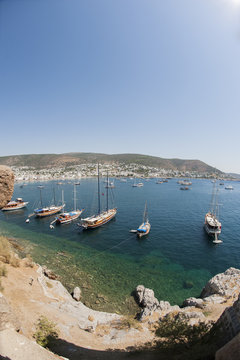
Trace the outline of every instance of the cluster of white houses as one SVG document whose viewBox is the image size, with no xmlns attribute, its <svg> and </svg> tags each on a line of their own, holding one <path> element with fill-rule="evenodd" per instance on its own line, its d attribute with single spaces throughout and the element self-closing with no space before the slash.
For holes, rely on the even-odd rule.
<svg viewBox="0 0 240 360">
<path fill-rule="evenodd" d="M 202 173 L 195 171 L 182 171 L 159 168 L 136 164 L 132 163 L 127 165 L 122 163 L 106 163 L 101 165 L 101 175 L 104 176 L 108 173 L 109 177 L 119 177 L 123 178 L 127 177 L 158 178 L 177 177 L 200 178 L 214 178 L 218 177 L 218 173 L 210 173 L 206 172 Z M 42 169 L 38 169 L 31 167 L 11 167 L 14 172 L 16 181 L 39 181 L 56 179 L 67 180 L 93 177 L 97 175 L 96 164 L 91 163 L 87 164 L 83 164 L 66 167 L 54 167 Z"/>
</svg>

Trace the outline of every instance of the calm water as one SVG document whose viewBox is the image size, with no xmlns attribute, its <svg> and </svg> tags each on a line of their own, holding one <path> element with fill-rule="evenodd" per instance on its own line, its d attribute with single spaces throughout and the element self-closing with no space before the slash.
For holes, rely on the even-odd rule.
<svg viewBox="0 0 240 360">
<path fill-rule="evenodd" d="M 31 253 L 35 261 L 44 264 L 58 272 L 62 280 L 69 290 L 77 284 L 83 289 L 83 301 L 94 308 L 112 311 L 127 312 L 135 311 L 131 293 L 137 285 L 142 284 L 153 289 L 158 300 L 167 300 L 174 304 L 181 304 L 186 297 L 199 295 L 204 284 L 216 273 L 224 271 L 231 266 L 240 268 L 240 182 L 232 183 L 234 191 L 225 190 L 223 186 L 219 186 L 220 219 L 222 223 L 221 245 L 213 245 L 203 230 L 204 215 L 209 209 L 213 184 L 208 180 L 194 180 L 190 191 L 180 191 L 176 179 L 171 179 L 168 183 L 156 184 L 154 180 L 144 181 L 143 188 L 133 188 L 131 179 L 125 183 L 115 180 L 114 198 L 118 211 L 117 218 L 101 228 L 83 232 L 75 223 L 50 229 L 49 224 L 55 217 L 41 219 L 31 218 L 30 223 L 25 223 L 26 218 L 39 204 L 39 183 L 31 183 L 21 188 L 19 183 L 15 185 L 14 198 L 21 197 L 30 202 L 27 209 L 9 213 L 0 213 L 0 230 L 2 234 L 19 238 L 27 252 Z M 84 217 L 93 214 L 97 207 L 97 179 L 85 179 L 77 189 L 78 206 L 85 208 Z M 73 184 L 66 181 L 59 185 L 55 182 L 45 182 L 42 192 L 44 205 L 49 205 L 53 197 L 53 186 L 55 189 L 57 201 L 61 202 L 61 192 L 63 188 L 67 211 L 73 208 Z M 130 229 L 136 229 L 141 223 L 146 199 L 148 203 L 149 217 L 152 227 L 149 237 L 137 240 L 136 235 L 129 232 Z M 103 183 L 101 199 L 104 204 L 106 197 L 106 190 Z"/>
</svg>

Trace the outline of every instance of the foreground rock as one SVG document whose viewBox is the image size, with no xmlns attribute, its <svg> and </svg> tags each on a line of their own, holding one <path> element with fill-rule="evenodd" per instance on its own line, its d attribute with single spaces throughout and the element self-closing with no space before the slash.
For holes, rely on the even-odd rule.
<svg viewBox="0 0 240 360">
<path fill-rule="evenodd" d="M 72 298 L 73 296 L 73 299 L 77 300 L 75 301 L 80 301 L 81 297 L 81 289 L 79 287 L 75 287 L 73 291 Z"/>
<path fill-rule="evenodd" d="M 218 274 L 211 279 L 209 281 L 206 285 L 202 291 L 201 295 L 201 299 L 212 295 L 219 295 L 226 298 L 237 298 L 239 293 L 240 287 L 240 270 L 232 267 L 228 269 L 223 273 Z"/>
<path fill-rule="evenodd" d="M 21 330 L 20 329 L 20 324 L 14 312 L 9 305 L 5 297 L 0 292 L 0 331 L 11 328 L 17 331 Z"/>
<path fill-rule="evenodd" d="M 58 360 L 63 358 L 56 355 L 45 349 L 34 342 L 30 340 L 24 336 L 15 332 L 15 331 L 11 329 L 7 329 L 0 332 L 0 358 L 4 359 L 19 360 L 34 360 L 32 359 L 41 360 Z"/>
<path fill-rule="evenodd" d="M 181 309 L 177 306 L 171 306 L 169 302 L 165 301 L 160 301 L 160 302 L 155 298 L 153 290 L 146 288 L 142 285 L 139 285 L 135 290 L 135 299 L 137 303 L 142 309 L 139 315 L 139 320 L 143 320 L 145 318 L 150 316 L 155 312 L 166 315 L 168 313 L 173 311 L 180 310 Z"/>
<path fill-rule="evenodd" d="M 0 166 L 0 209 L 6 205 L 11 199 L 13 194 L 14 186 L 14 175 L 12 171 L 9 167 L 1 165 Z"/>
</svg>

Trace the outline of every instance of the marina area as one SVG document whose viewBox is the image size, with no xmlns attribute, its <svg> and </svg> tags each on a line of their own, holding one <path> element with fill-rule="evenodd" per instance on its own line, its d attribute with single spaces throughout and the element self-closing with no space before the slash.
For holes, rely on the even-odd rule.
<svg viewBox="0 0 240 360">
<path fill-rule="evenodd" d="M 204 218 L 210 204 L 213 185 L 209 179 L 191 179 L 191 191 L 179 191 L 178 179 L 173 178 L 158 185 L 155 179 L 136 179 L 145 185 L 136 189 L 132 187 L 135 179 L 123 181 L 114 178 L 114 201 L 118 211 L 116 217 L 110 222 L 99 228 L 87 231 L 78 226 L 79 220 L 52 228 L 48 227 L 55 217 L 37 218 L 33 216 L 27 224 L 26 219 L 39 205 L 39 190 L 38 186 L 42 185 L 43 203 L 50 206 L 54 187 L 56 196 L 56 205 L 61 204 L 61 194 L 64 190 L 65 209 L 72 209 L 74 200 L 73 186 L 76 181 L 61 181 L 60 185 L 56 181 L 36 182 L 15 184 L 13 199 L 21 198 L 28 202 L 27 207 L 19 210 L 0 213 L 1 234 L 17 240 L 23 252 L 32 256 L 33 260 L 50 268 L 57 273 L 70 292 L 77 285 L 82 289 L 83 302 L 94 309 L 112 311 L 122 313 L 136 313 L 136 306 L 131 296 L 133 289 L 140 284 L 153 289 L 158 299 L 168 300 L 172 304 L 181 304 L 184 299 L 193 296 L 199 296 L 201 290 L 208 279 L 231 266 L 238 268 L 240 261 L 239 223 L 240 213 L 239 207 L 240 191 L 240 183 L 234 182 L 234 191 L 226 191 L 224 187 L 219 187 L 219 217 L 222 225 L 221 244 L 214 245 L 204 229 Z M 97 210 L 97 178 L 81 179 L 77 192 L 77 204 L 84 211 L 81 217 L 86 218 Z M 151 224 L 151 230 L 148 235 L 139 239 L 134 233 L 130 233 L 130 229 L 137 229 L 143 218 L 143 211 L 146 200 L 148 207 L 148 217 Z M 102 178 L 101 185 L 101 201 L 103 208 L 106 201 L 106 189 Z M 230 181 L 224 183 L 231 185 Z"/>
</svg>

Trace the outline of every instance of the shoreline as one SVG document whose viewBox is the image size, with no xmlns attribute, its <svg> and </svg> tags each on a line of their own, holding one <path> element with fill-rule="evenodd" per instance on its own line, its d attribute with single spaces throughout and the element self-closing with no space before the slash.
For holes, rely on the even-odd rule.
<svg viewBox="0 0 240 360">
<path fill-rule="evenodd" d="M 43 315 L 56 324 L 59 331 L 59 339 L 66 354 L 70 355 L 73 347 L 78 350 L 78 356 L 87 350 L 101 351 L 105 359 L 112 356 L 111 351 L 120 351 L 116 357 L 125 357 L 129 351 L 140 348 L 147 343 L 153 343 L 156 339 L 155 330 L 158 323 L 168 315 L 176 318 L 180 316 L 192 325 L 202 322 L 209 323 L 216 323 L 224 311 L 237 300 L 240 292 L 240 270 L 231 268 L 209 280 L 202 291 L 201 298 L 188 298 L 181 308 L 176 305 L 172 306 L 165 300 L 157 301 L 152 290 L 140 285 L 135 289 L 135 298 L 142 310 L 138 320 L 118 314 L 93 310 L 87 307 L 80 301 L 76 301 L 65 288 L 60 281 L 56 280 L 44 272 L 42 266 L 33 262 L 28 258 L 18 259 L 16 264 L 4 264 L 6 275 L 0 277 L 4 289 L 0 297 L 6 299 L 14 313 L 14 324 L 11 319 L 6 329 L 16 329 L 16 321 L 20 333 L 32 341 L 38 319 Z M 14 252 L 12 258 L 17 259 Z M 73 360 L 79 357 L 69 357 Z M 3 257 L 0 263 L 2 267 Z"/>
</svg>

